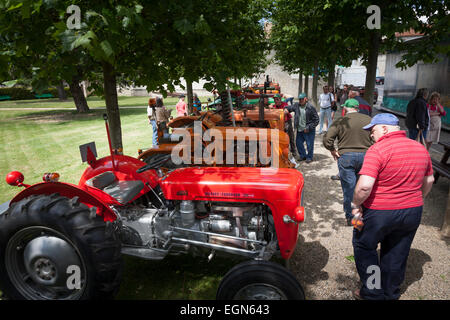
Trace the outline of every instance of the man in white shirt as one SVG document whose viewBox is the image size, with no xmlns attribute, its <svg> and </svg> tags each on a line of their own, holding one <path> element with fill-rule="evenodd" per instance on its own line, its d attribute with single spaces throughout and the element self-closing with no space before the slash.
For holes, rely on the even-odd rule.
<svg viewBox="0 0 450 320">
<path fill-rule="evenodd" d="M 328 126 L 330 126 L 332 122 L 331 111 L 332 113 L 331 107 L 332 103 L 334 100 L 333 94 L 329 93 L 328 90 L 328 86 L 324 86 L 323 89 L 323 93 L 320 95 L 319 100 L 320 109 L 319 120 L 320 121 L 319 126 L 319 135 L 323 133 L 323 129 L 324 117 L 326 116 L 328 120 Z"/>
</svg>

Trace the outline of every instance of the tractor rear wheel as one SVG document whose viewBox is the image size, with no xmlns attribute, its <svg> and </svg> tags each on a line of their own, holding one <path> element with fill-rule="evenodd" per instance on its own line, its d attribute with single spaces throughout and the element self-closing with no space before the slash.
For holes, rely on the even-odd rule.
<svg viewBox="0 0 450 320">
<path fill-rule="evenodd" d="M 9 299 L 27 299 L 31 300 L 112 298 L 119 288 L 122 268 L 121 245 L 112 228 L 99 216 L 85 205 L 79 202 L 77 197 L 70 199 L 56 194 L 51 195 L 34 195 L 13 204 L 9 210 L 0 216 L 0 288 Z"/>
<path fill-rule="evenodd" d="M 252 260 L 237 265 L 230 270 L 221 281 L 217 292 L 216 299 L 221 300 L 304 300 L 305 298 L 303 290 L 301 286 L 290 271 L 278 264 L 267 261 Z"/>
</svg>

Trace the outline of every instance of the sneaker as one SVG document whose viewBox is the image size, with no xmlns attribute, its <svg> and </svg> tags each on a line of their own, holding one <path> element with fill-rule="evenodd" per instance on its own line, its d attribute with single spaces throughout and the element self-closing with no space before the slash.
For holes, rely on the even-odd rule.
<svg viewBox="0 0 450 320">
<path fill-rule="evenodd" d="M 340 180 L 340 176 L 338 175 L 332 175 L 330 178 L 333 180 Z"/>
<path fill-rule="evenodd" d="M 306 163 L 310 163 L 314 160 L 311 159 L 306 159 Z"/>
</svg>

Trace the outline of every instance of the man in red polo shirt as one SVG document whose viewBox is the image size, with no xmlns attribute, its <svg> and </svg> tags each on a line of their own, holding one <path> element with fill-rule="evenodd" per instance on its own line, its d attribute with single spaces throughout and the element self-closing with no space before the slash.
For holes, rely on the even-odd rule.
<svg viewBox="0 0 450 320">
<path fill-rule="evenodd" d="M 387 113 L 376 114 L 370 124 L 362 128 L 371 131 L 371 136 L 375 143 L 367 150 L 358 182 L 355 188 L 352 206 L 352 214 L 362 213 L 364 225 L 361 231 L 354 229 L 353 242 L 355 262 L 362 284 L 361 289 L 354 292 L 355 298 L 372 299 L 398 299 L 400 295 L 399 288 L 404 279 L 406 264 L 412 242 L 421 219 L 424 199 L 431 189 L 434 180 L 430 156 L 423 145 L 406 137 L 406 133 L 400 130 L 397 117 Z M 381 277 L 378 282 L 374 278 L 378 269 Z M 380 242 L 380 258 L 378 258 L 377 247 Z"/>
</svg>

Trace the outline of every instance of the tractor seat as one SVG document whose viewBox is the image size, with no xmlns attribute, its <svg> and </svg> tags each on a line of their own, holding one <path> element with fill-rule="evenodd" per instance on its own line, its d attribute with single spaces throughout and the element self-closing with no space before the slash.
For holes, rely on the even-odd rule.
<svg viewBox="0 0 450 320">
<path fill-rule="evenodd" d="M 125 204 L 129 202 L 135 197 L 137 196 L 144 186 L 143 182 L 139 180 L 125 181 L 119 181 L 116 177 L 112 171 L 106 171 L 86 181 L 86 185 L 93 187 L 103 190 L 104 192 L 108 194 L 122 204 Z"/>
</svg>

